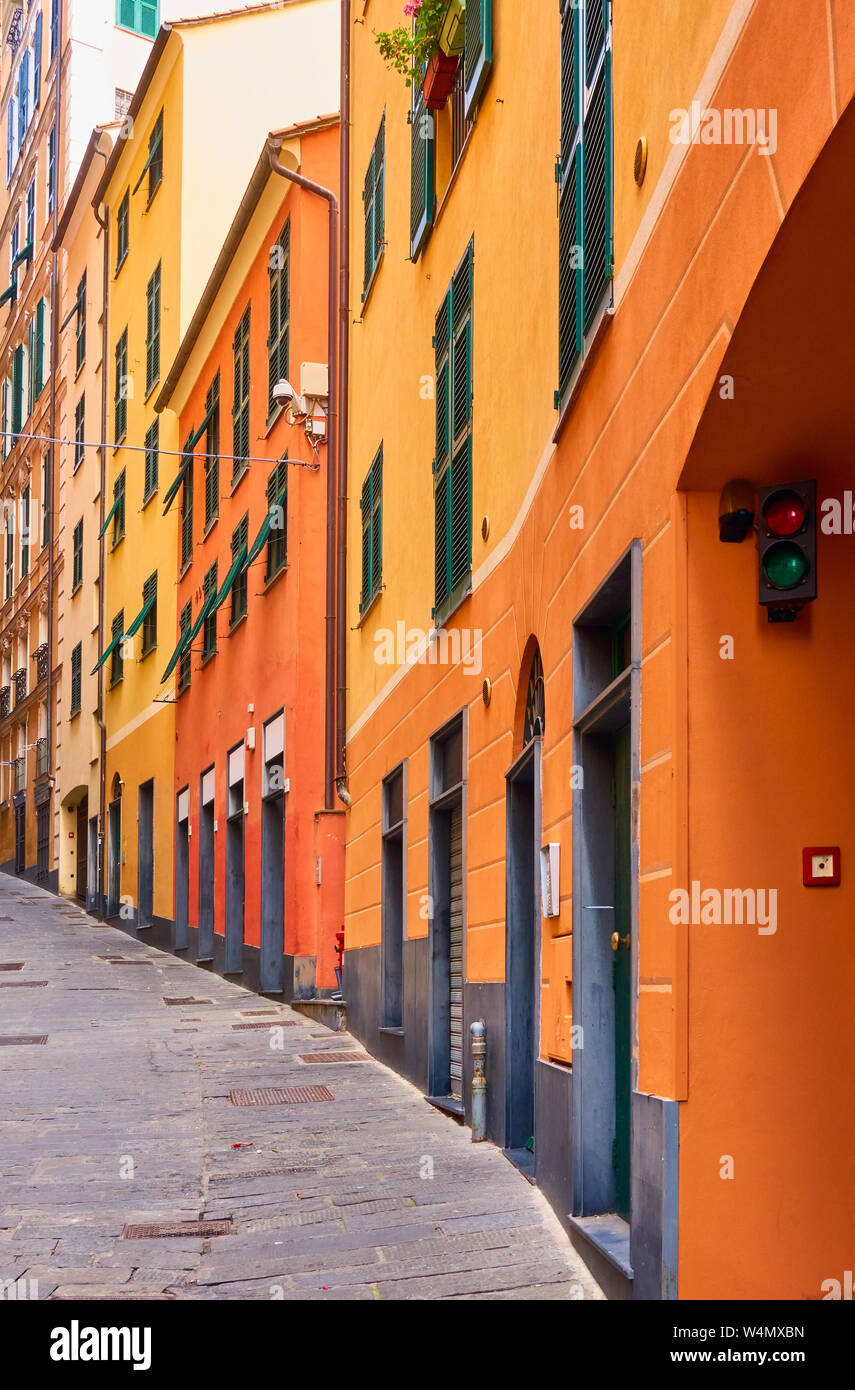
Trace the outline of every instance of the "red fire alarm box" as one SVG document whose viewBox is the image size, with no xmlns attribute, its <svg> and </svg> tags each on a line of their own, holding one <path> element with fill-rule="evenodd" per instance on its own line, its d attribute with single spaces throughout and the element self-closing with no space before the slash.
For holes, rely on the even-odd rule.
<svg viewBox="0 0 855 1390">
<path fill-rule="evenodd" d="M 841 881 L 841 852 L 839 847 L 809 847 L 803 849 L 803 886 L 839 886 Z"/>
</svg>

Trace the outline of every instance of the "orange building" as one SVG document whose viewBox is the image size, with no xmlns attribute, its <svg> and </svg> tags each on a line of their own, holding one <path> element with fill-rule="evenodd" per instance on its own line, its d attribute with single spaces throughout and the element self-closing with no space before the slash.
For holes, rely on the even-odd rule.
<svg viewBox="0 0 855 1390">
<path fill-rule="evenodd" d="M 343 918 L 343 809 L 326 805 L 324 764 L 327 512 L 329 219 L 327 202 L 280 176 L 271 165 L 269 146 L 282 166 L 335 193 L 339 158 L 338 117 L 330 115 L 276 132 L 264 149 L 155 407 L 176 412 L 183 455 L 163 502 L 179 512 L 178 638 L 162 684 L 164 698 L 175 697 L 176 907 L 168 944 L 262 992 L 304 998 L 335 990 L 335 934 Z M 283 392 L 287 382 L 294 382 L 290 405 Z"/>
<path fill-rule="evenodd" d="M 400 0 L 372 0 L 368 23 L 354 25 L 351 61 L 349 504 L 346 929 L 344 978 L 349 1028 L 443 1110 L 470 1119 L 469 1023 L 486 1020 L 487 1132 L 541 1188 L 611 1297 L 821 1299 L 851 1265 L 855 1196 L 849 1168 L 855 1059 L 846 1042 L 853 965 L 850 680 L 853 410 L 847 347 L 852 281 L 830 246 L 847 223 L 855 133 L 855 27 L 847 0 L 803 5 L 791 0 L 566 1 L 559 8 L 465 0 L 466 43 L 448 102 L 435 110 L 384 66 L 371 33 L 400 23 Z M 719 541 L 720 494 L 734 479 L 745 483 L 722 504 L 740 544 Z"/>
</svg>

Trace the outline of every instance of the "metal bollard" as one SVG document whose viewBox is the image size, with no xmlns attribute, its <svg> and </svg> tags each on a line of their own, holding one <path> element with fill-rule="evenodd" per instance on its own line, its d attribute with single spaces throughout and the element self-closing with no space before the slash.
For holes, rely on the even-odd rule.
<svg viewBox="0 0 855 1390">
<path fill-rule="evenodd" d="M 472 1143 L 486 1140 L 486 1112 L 487 1086 L 485 1074 L 486 1040 L 486 1026 L 484 1020 L 471 1023 L 470 1029 L 473 1064 L 472 1095 Z"/>
</svg>

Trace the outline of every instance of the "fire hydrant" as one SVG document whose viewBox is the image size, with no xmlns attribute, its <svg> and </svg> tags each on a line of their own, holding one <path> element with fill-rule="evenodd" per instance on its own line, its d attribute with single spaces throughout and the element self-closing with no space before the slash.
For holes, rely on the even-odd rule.
<svg viewBox="0 0 855 1390">
<path fill-rule="evenodd" d="M 486 1043 L 486 1026 L 483 1019 L 472 1023 L 470 1027 L 473 1067 L 472 1090 L 472 1143 L 486 1140 L 486 1110 L 487 1088 L 485 1073 Z"/>
</svg>

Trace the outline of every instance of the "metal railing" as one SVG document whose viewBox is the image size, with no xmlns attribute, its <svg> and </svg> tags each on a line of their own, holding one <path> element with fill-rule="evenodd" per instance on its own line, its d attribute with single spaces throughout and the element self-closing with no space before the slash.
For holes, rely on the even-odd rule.
<svg viewBox="0 0 855 1390">
<path fill-rule="evenodd" d="M 4 718 L 9 715 L 11 708 L 11 685 L 6 683 L 0 690 L 0 718 Z"/>
<path fill-rule="evenodd" d="M 37 682 L 40 682 L 48 677 L 48 644 L 45 642 L 40 645 L 33 654 L 33 658 L 37 663 Z"/>
<path fill-rule="evenodd" d="M 49 761 L 48 754 L 48 741 L 47 737 L 42 737 L 37 740 L 36 745 L 36 776 L 38 777 L 48 772 Z"/>
<path fill-rule="evenodd" d="M 20 756 L 14 760 L 14 789 L 15 793 L 19 793 L 25 789 L 26 781 L 26 756 Z"/>
<path fill-rule="evenodd" d="M 13 676 L 15 688 L 15 693 L 16 705 L 21 703 L 27 697 L 27 671 L 25 667 L 15 672 Z"/>
</svg>

